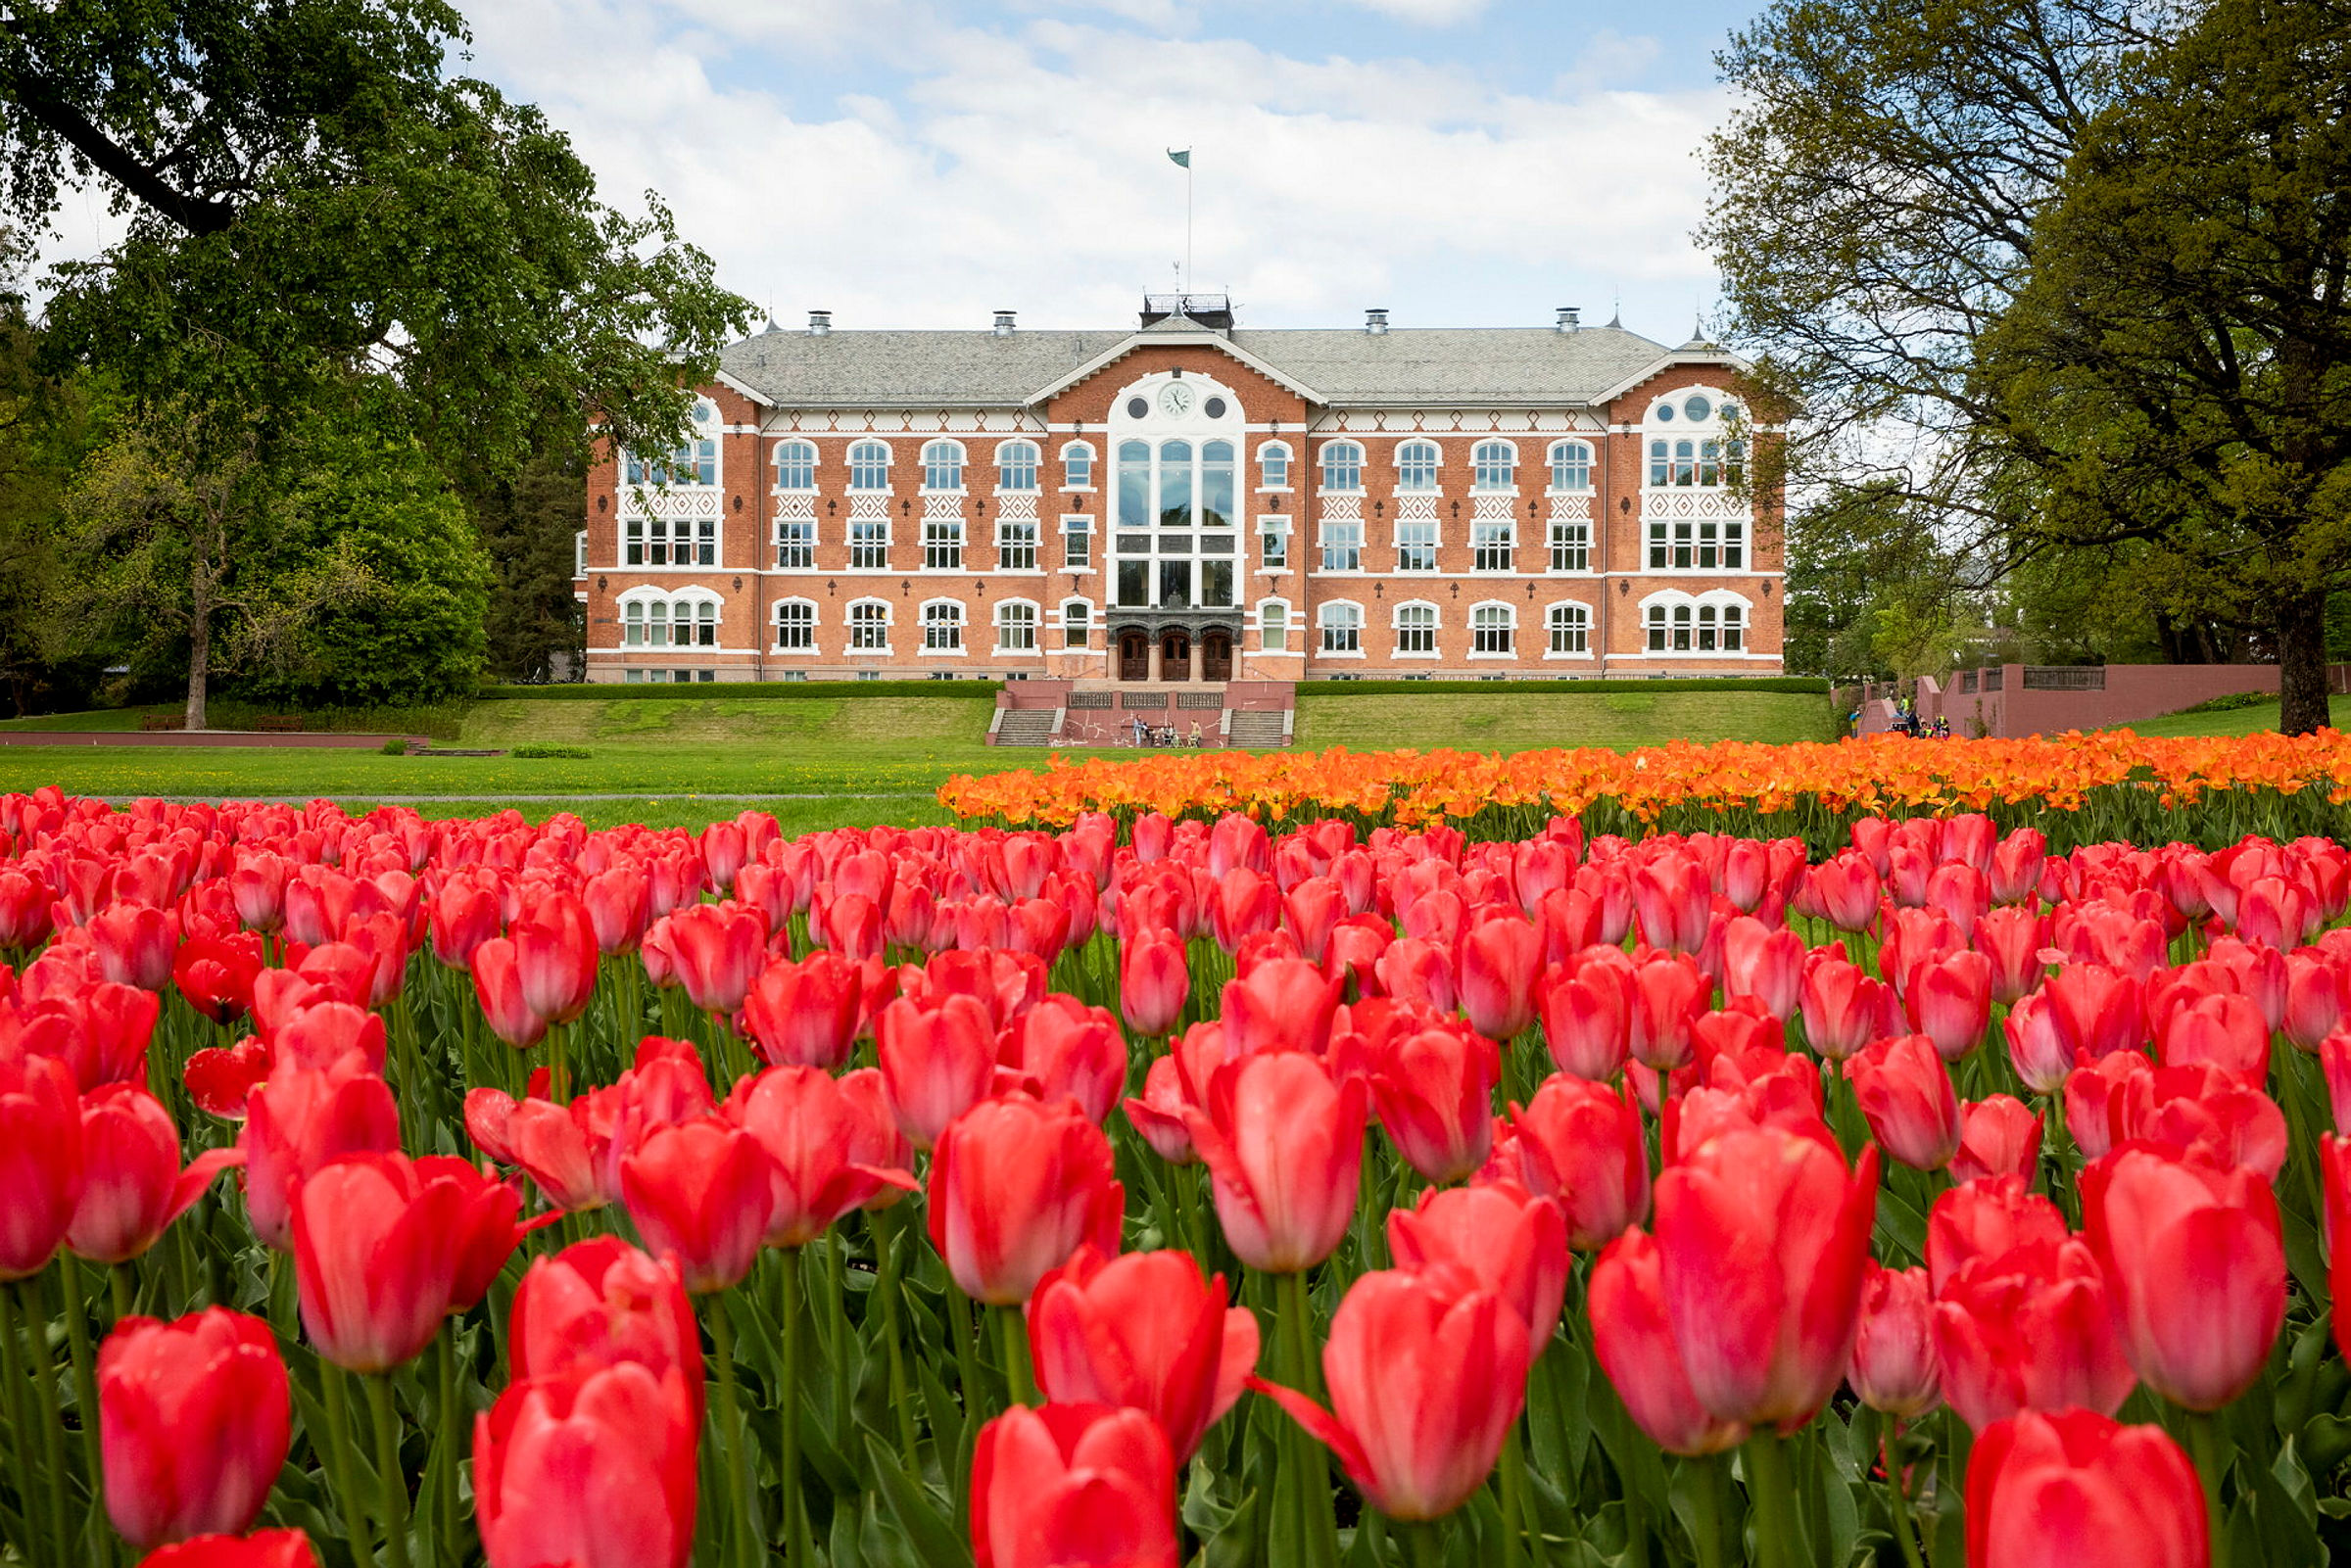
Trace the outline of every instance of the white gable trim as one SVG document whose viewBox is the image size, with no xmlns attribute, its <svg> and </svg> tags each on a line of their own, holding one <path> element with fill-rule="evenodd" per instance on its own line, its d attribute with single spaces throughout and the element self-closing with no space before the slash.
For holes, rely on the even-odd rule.
<svg viewBox="0 0 2351 1568">
<path fill-rule="evenodd" d="M 1722 350 L 1704 351 L 1670 352 L 1635 373 L 1594 395 L 1589 402 L 1595 405 L 1608 403 L 1670 368 L 1681 365 L 1717 365 L 1745 373 L 1752 369 L 1751 363 L 1733 354 Z"/>
<path fill-rule="evenodd" d="M 1327 397 L 1262 358 L 1243 350 L 1220 333 L 1203 330 L 1136 332 L 1031 396 L 1030 403 L 1040 404 L 1134 353 L 1156 347 L 1207 347 L 1220 352 L 1308 401 L 1326 404 Z"/>
</svg>

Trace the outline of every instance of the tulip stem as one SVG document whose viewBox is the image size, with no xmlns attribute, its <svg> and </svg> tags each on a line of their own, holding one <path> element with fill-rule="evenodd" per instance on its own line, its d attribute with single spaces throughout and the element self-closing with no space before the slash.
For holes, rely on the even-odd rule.
<svg viewBox="0 0 2351 1568">
<path fill-rule="evenodd" d="M 1522 1423 L 1513 1420 L 1506 1438 L 1499 1468 L 1505 1568 L 1517 1568 L 1526 1562 L 1531 1552 L 1539 1562 L 1542 1554 L 1541 1539 L 1529 1498 Z"/>
<path fill-rule="evenodd" d="M 2221 1494 L 2222 1483 L 2231 1459 L 2215 1412 L 2192 1410 L 2185 1412 L 2195 1465 L 2203 1485 L 2210 1525 L 2210 1568 L 2230 1568 L 2230 1552 Z"/>
<path fill-rule="evenodd" d="M 336 1501 L 343 1518 L 345 1537 L 356 1568 L 364 1568 L 374 1560 L 366 1525 L 367 1512 L 358 1492 L 351 1461 L 352 1427 L 344 1372 L 333 1364 L 320 1362 L 321 1384 L 327 1419 L 324 1432 L 312 1434 L 329 1471 Z"/>
<path fill-rule="evenodd" d="M 1033 1404 L 1037 1400 L 1021 1307 L 996 1307 L 987 1309 L 995 1319 L 1010 1400 L 1015 1404 Z"/>
<path fill-rule="evenodd" d="M 784 1527 L 790 1568 L 814 1568 L 813 1546 L 808 1538 L 800 1472 L 798 1424 L 802 1358 L 802 1248 L 783 1248 L 780 1280 L 779 1319 L 783 1337 L 783 1368 L 779 1398 L 781 1423 L 779 1465 L 783 1489 Z M 836 1368 L 835 1376 L 845 1376 L 845 1368 Z"/>
<path fill-rule="evenodd" d="M 1728 1463 L 1721 1454 L 1708 1454 L 1684 1461 L 1694 1469 L 1692 1535 L 1698 1568 L 1721 1568 L 1724 1501 Z"/>
<path fill-rule="evenodd" d="M 61 1253 L 56 1259 L 75 1395 L 85 1475 L 93 1498 L 102 1493 L 102 1460 L 93 1355 L 80 1281 L 80 1260 L 69 1253 Z"/>
<path fill-rule="evenodd" d="M 1794 1568 L 1799 1560 L 1794 1537 L 1793 1485 L 1782 1440 L 1768 1429 L 1756 1432 L 1746 1444 L 1747 1477 L 1751 1510 L 1755 1514 L 1758 1568 Z"/>
<path fill-rule="evenodd" d="M 719 1413 L 718 1456 L 725 1473 L 734 1533 L 720 1561 L 740 1561 L 755 1535 L 745 1474 L 745 1446 L 735 1361 L 733 1332 L 723 1300 L 714 1295 L 708 1301 L 713 1358 L 717 1367 L 719 1386 Z M 784 1393 L 788 1401 L 792 1394 L 788 1379 Z M 788 1418 L 785 1430 L 792 1431 Z"/>
<path fill-rule="evenodd" d="M 0 1350 L 6 1353 L 0 1363 L 0 1376 L 5 1376 L 11 1405 L 12 1450 L 16 1463 L 18 1489 L 28 1537 L 32 1534 L 32 1516 L 36 1490 L 31 1483 L 33 1464 L 30 1447 L 35 1429 L 41 1430 L 47 1446 L 46 1460 L 50 1483 L 46 1490 L 51 1521 L 51 1539 L 60 1564 L 72 1561 L 66 1525 L 67 1511 L 59 1429 L 53 1391 L 46 1397 L 45 1420 L 26 1410 L 24 1396 L 28 1386 L 51 1392 L 45 1349 L 34 1331 L 42 1319 L 38 1308 L 28 1299 L 34 1286 L 28 1278 L 20 1292 L 0 1286 Z M 16 1311 L 9 1309 L 12 1300 L 22 1311 L 28 1339 L 24 1368 L 18 1367 Z"/>
<path fill-rule="evenodd" d="M 1397 1520 L 1398 1530 L 1406 1544 L 1410 1568 L 1442 1568 L 1445 1556 L 1439 1525 L 1432 1521 L 1406 1522 Z"/>
<path fill-rule="evenodd" d="M 435 1345 L 436 1413 L 443 1463 L 441 1480 L 434 1497 L 436 1523 L 436 1557 L 454 1563 L 461 1561 L 456 1496 L 457 1455 L 462 1451 L 463 1430 L 457 1404 L 457 1391 L 456 1340 L 457 1318 L 447 1318 Z"/>
<path fill-rule="evenodd" d="M 400 1454 L 400 1426 L 389 1373 L 366 1375 L 364 1385 L 373 1422 L 387 1561 L 391 1568 L 408 1568 L 408 1485 Z"/>
<path fill-rule="evenodd" d="M 1292 1447 L 1291 1464 L 1299 1478 L 1295 1493 L 1302 1509 L 1301 1526 L 1308 1562 L 1326 1566 L 1335 1564 L 1337 1556 L 1334 1502 L 1319 1444 L 1300 1426 L 1289 1434 Z M 1319 1397 L 1320 1383 L 1314 1355 L 1309 1295 L 1304 1275 L 1294 1271 L 1276 1276 L 1278 1325 L 1291 1385 L 1313 1397 Z"/>
<path fill-rule="evenodd" d="M 1924 1568 L 1904 1477 L 1894 1445 L 1898 1433 L 1898 1423 L 1892 1423 L 1882 1443 L 1881 1450 L 1887 1475 L 1888 1492 L 1895 1541 L 1906 1568 Z"/>
<path fill-rule="evenodd" d="M 902 1284 L 897 1263 L 898 1205 L 870 1212 L 869 1225 L 875 1244 L 889 1395 L 902 1456 L 908 1475 L 919 1475 L 917 1433 L 907 1388 L 902 1342 Z"/>
</svg>

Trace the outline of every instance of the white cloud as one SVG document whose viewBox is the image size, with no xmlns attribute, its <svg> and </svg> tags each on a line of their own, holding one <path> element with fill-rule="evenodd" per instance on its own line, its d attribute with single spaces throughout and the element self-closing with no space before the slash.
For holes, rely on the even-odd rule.
<svg viewBox="0 0 2351 1568">
<path fill-rule="evenodd" d="M 1408 22 L 1428 25 L 1450 25 L 1472 20 L 1487 8 L 1488 0 L 1351 0 L 1364 8 Z"/>
</svg>

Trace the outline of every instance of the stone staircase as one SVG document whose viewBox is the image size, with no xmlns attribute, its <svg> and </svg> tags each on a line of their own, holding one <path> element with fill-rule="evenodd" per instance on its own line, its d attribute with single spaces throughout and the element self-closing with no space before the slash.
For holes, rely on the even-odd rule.
<svg viewBox="0 0 2351 1568">
<path fill-rule="evenodd" d="M 1056 711 L 1048 708 L 1010 709 L 1004 712 L 995 734 L 995 744 L 999 746 L 1042 747 L 1049 744 L 1055 732 Z"/>
<path fill-rule="evenodd" d="M 1278 711 L 1254 711 L 1242 710 L 1231 713 L 1227 743 L 1231 748 L 1261 750 L 1282 748 L 1288 744 L 1288 738 L 1284 732 L 1285 713 Z"/>
</svg>

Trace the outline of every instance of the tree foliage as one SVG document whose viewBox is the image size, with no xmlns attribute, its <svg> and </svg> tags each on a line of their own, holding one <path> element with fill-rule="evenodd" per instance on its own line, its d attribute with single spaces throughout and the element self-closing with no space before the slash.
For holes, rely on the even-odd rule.
<svg viewBox="0 0 2351 1568">
<path fill-rule="evenodd" d="M 537 454 L 511 479 L 488 487 L 467 500 L 492 570 L 487 646 L 489 672 L 496 680 L 531 684 L 577 676 L 585 663 L 585 609 L 574 596 L 577 535 L 585 526 L 585 469 L 572 455 L 558 452 Z"/>
</svg>

